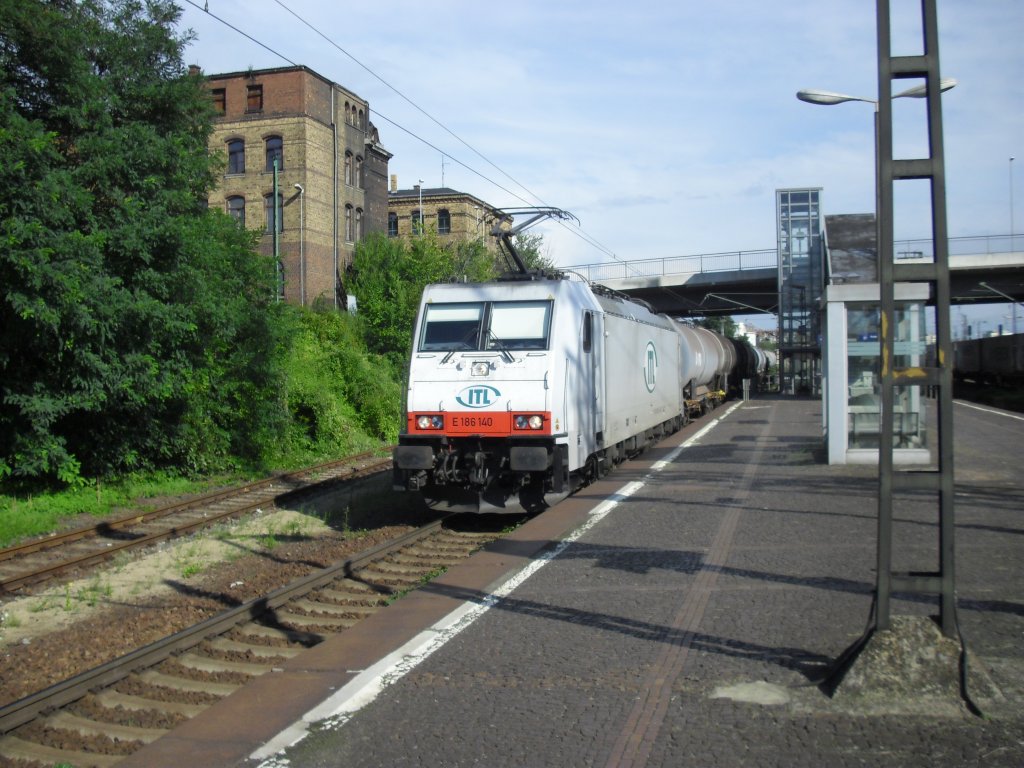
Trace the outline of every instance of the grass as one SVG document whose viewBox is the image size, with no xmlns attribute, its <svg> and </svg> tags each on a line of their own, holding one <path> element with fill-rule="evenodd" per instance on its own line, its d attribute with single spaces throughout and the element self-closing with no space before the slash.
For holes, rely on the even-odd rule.
<svg viewBox="0 0 1024 768">
<path fill-rule="evenodd" d="M 145 477 L 133 477 L 109 485 L 98 482 L 83 488 L 32 494 L 0 494 L 0 547 L 5 547 L 22 540 L 51 533 L 66 525 L 89 525 L 92 519 L 111 515 L 120 509 L 135 508 L 146 505 L 146 500 L 160 497 L 199 493 L 220 484 L 244 481 L 242 477 L 216 477 L 199 482 L 183 478 L 163 475 L 154 475 Z"/>
<path fill-rule="evenodd" d="M 385 603 L 389 605 L 422 586 L 427 584 L 431 581 L 447 572 L 447 567 L 441 566 L 420 577 L 418 584 L 395 592 L 390 595 L 386 598 Z"/>
<path fill-rule="evenodd" d="M 202 544 L 202 535 L 175 549 L 174 560 L 175 569 L 180 573 L 182 578 L 188 578 L 202 571 L 208 565 Z"/>
<path fill-rule="evenodd" d="M 101 598 L 110 598 L 113 592 L 113 587 L 108 583 L 103 583 L 98 575 L 87 585 L 78 591 L 75 597 L 78 602 L 86 604 L 89 607 L 94 607 L 99 602 Z"/>
<path fill-rule="evenodd" d="M 93 524 L 94 520 L 126 510 L 157 505 L 150 499 L 199 494 L 219 486 L 247 482 L 257 478 L 247 474 L 221 475 L 199 481 L 165 474 L 155 473 L 150 475 L 128 477 L 118 482 L 104 483 L 97 481 L 85 487 L 60 491 L 33 493 L 8 493 L 0 484 L 0 549 L 37 536 L 47 535 L 66 527 L 83 527 Z M 332 456 L 296 454 L 280 464 L 279 471 L 290 471 L 351 454 L 345 453 Z"/>
</svg>

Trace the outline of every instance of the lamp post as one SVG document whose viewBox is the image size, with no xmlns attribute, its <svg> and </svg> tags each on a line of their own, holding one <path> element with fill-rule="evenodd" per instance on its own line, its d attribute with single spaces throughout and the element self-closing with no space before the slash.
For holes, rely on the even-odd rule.
<svg viewBox="0 0 1024 768">
<path fill-rule="evenodd" d="M 279 201 L 280 196 L 279 187 L 279 158 L 275 155 L 273 159 L 272 171 L 273 175 L 272 192 L 273 197 L 272 204 L 272 246 L 276 272 L 275 301 L 279 302 L 283 293 L 284 277 L 280 257 L 280 247 L 281 213 Z"/>
<path fill-rule="evenodd" d="M 875 219 L 876 253 L 880 253 L 882 248 L 881 195 L 881 162 L 879 142 L 879 103 L 877 98 L 869 98 L 834 92 L 815 89 L 801 89 L 795 94 L 799 100 L 813 104 L 829 106 L 853 101 L 867 103 L 873 105 L 874 161 Z M 928 96 L 928 87 L 926 82 L 892 95 L 891 99 L 902 98 L 924 98 Z M 952 78 L 942 78 L 939 82 L 939 91 L 944 92 L 956 86 L 958 82 Z M 836 419 L 835 424 L 846 419 L 846 412 L 837 406 L 835 411 L 829 410 L 829 420 Z M 836 403 L 846 402 L 846 398 L 837 393 L 829 400 Z M 834 382 L 839 381 L 836 376 L 830 376 L 829 381 Z M 838 355 L 829 355 L 829 359 L 838 359 Z M 847 350 L 843 349 L 841 354 L 846 355 Z"/>
<path fill-rule="evenodd" d="M 422 191 L 423 179 L 418 180 L 418 185 L 417 189 L 419 194 L 419 210 L 418 214 L 419 218 L 419 234 L 422 235 L 424 227 L 424 217 L 422 197 Z"/>
<path fill-rule="evenodd" d="M 1011 251 L 1015 250 L 1014 245 L 1015 236 L 1014 209 L 1014 193 L 1013 162 L 1015 158 L 1012 155 L 1009 159 L 1009 192 L 1010 214 L 1010 245 Z"/>
<path fill-rule="evenodd" d="M 305 306 L 305 272 L 304 249 L 304 188 L 302 184 L 296 183 L 292 186 L 297 190 L 299 196 L 300 206 L 299 250 L 300 264 L 300 302 L 301 306 Z"/>
<path fill-rule="evenodd" d="M 872 104 L 874 109 L 875 170 L 876 214 L 876 223 L 878 214 L 879 186 L 878 119 L 878 100 L 874 99 L 815 89 L 800 89 L 796 95 L 799 100 L 809 103 L 829 106 L 854 101 Z M 892 96 L 893 99 L 900 98 L 924 98 L 927 94 L 927 84 L 920 84 Z M 957 85 L 957 80 L 953 78 L 941 78 L 939 86 L 940 93 L 949 90 Z"/>
</svg>

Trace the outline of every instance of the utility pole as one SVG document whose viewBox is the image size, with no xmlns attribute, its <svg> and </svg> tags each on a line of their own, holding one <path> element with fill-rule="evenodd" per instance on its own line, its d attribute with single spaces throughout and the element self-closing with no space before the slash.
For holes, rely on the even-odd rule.
<svg viewBox="0 0 1024 768">
<path fill-rule="evenodd" d="M 283 287 L 283 278 L 279 251 L 280 245 L 279 238 L 280 222 L 279 189 L 279 161 L 276 155 L 273 160 L 273 183 L 272 196 L 273 213 L 272 230 L 273 255 L 276 272 L 276 294 L 275 301 L 280 301 Z"/>
</svg>

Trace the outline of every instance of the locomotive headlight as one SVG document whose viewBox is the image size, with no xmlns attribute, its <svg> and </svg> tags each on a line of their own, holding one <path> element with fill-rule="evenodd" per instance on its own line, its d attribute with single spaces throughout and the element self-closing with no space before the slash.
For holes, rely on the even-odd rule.
<svg viewBox="0 0 1024 768">
<path fill-rule="evenodd" d="M 443 417 L 439 415 L 422 415 L 417 418 L 417 427 L 422 430 L 435 429 L 442 429 L 444 425 Z"/>
<path fill-rule="evenodd" d="M 472 366 L 471 372 L 473 376 L 485 376 L 489 374 L 490 370 L 490 364 L 487 362 L 475 362 Z"/>
<path fill-rule="evenodd" d="M 537 414 L 531 415 L 519 414 L 514 417 L 514 427 L 518 430 L 539 430 L 543 428 L 543 417 Z"/>
</svg>

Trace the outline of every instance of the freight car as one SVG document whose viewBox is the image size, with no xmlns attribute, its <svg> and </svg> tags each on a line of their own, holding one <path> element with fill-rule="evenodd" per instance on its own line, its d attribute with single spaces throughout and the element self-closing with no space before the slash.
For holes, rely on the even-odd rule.
<svg viewBox="0 0 1024 768">
<path fill-rule="evenodd" d="M 994 336 L 959 341 L 954 344 L 954 377 L 960 381 L 970 381 L 977 384 L 988 385 L 1018 384 L 1024 382 L 1024 334 Z"/>
<path fill-rule="evenodd" d="M 649 443 L 682 427 L 691 412 L 709 410 L 724 394 L 736 362 L 736 347 L 718 333 L 681 324 L 621 295 L 598 286 L 561 277 L 538 276 L 476 284 L 441 284 L 426 287 L 415 328 L 406 399 L 406 424 L 393 455 L 395 488 L 420 492 L 429 505 L 452 510 L 499 511 L 535 510 L 552 504 L 582 484 L 604 475 L 610 468 Z"/>
<path fill-rule="evenodd" d="M 681 428 L 691 413 L 707 411 L 724 398 L 737 358 L 736 347 L 717 333 L 679 323 L 603 286 L 569 280 L 565 274 L 530 271 L 515 248 L 513 237 L 543 218 L 576 219 L 570 214 L 555 208 L 504 210 L 491 233 L 505 252 L 510 272 L 504 279 L 490 283 L 434 285 L 424 291 L 415 328 L 406 399 L 406 426 L 394 451 L 395 488 L 420 492 L 429 505 L 455 510 L 492 511 L 535 510 L 550 505 L 660 437 Z M 514 216 L 526 212 L 531 218 L 513 227 Z"/>
</svg>

